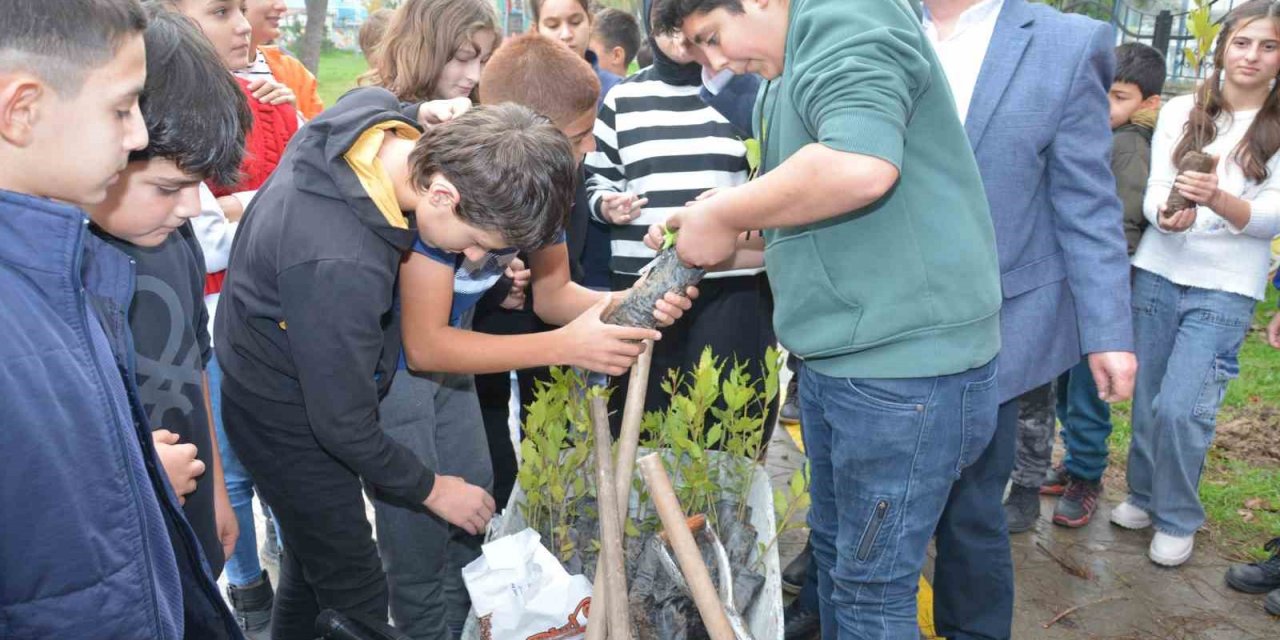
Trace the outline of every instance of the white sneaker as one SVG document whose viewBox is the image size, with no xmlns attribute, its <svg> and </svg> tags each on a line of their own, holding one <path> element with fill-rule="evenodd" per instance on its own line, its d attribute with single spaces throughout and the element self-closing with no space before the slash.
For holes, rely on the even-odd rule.
<svg viewBox="0 0 1280 640">
<path fill-rule="evenodd" d="M 1127 499 L 1111 510 L 1110 515 L 1110 521 L 1114 524 L 1123 528 L 1134 530 L 1138 530 L 1147 528 L 1151 526 L 1151 519 L 1149 514 L 1145 511 L 1133 505 Z"/>
<path fill-rule="evenodd" d="M 1183 537 L 1178 537 L 1156 531 L 1149 548 L 1149 558 L 1158 565 L 1169 567 L 1175 567 L 1184 563 L 1191 557 L 1194 547 L 1194 535 Z"/>
</svg>

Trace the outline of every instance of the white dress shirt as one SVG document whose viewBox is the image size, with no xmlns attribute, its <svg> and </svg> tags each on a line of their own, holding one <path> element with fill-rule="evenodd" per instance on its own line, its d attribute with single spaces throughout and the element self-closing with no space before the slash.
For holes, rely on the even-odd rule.
<svg viewBox="0 0 1280 640">
<path fill-rule="evenodd" d="M 964 11 L 958 19 L 952 32 L 946 39 L 940 39 L 938 30 L 926 8 L 924 14 L 923 27 L 926 35 L 936 51 L 955 99 L 958 114 L 962 122 L 966 120 L 970 104 L 976 85 L 1004 0 L 982 0 Z"/>
</svg>

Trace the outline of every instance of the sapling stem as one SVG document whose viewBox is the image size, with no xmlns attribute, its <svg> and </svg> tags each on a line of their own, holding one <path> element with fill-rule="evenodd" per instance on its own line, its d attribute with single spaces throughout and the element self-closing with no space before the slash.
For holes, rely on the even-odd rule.
<svg viewBox="0 0 1280 640">
<path fill-rule="evenodd" d="M 645 349 L 631 369 L 627 397 L 624 407 L 618 449 L 618 459 L 614 478 L 620 524 L 625 540 L 625 525 L 628 514 L 629 499 L 632 485 L 631 481 L 640 432 L 640 424 L 643 417 L 653 346 L 652 341 L 646 341 Z M 602 609 L 608 607 L 609 596 L 605 594 L 605 584 L 602 578 L 604 571 L 604 554 L 598 554 L 595 578 L 593 588 L 593 604 Z M 604 636 L 592 637 L 589 626 L 587 640 L 598 640 Z M 604 599 L 596 599 L 598 593 Z"/>
</svg>

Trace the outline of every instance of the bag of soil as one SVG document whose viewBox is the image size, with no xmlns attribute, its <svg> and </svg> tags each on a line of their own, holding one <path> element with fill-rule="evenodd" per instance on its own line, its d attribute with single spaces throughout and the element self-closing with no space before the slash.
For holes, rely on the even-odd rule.
<svg viewBox="0 0 1280 640">
<path fill-rule="evenodd" d="M 705 270 L 684 265 L 677 256 L 674 245 L 660 251 L 643 276 L 630 290 L 623 300 L 605 313 L 602 319 L 606 323 L 630 327 L 655 328 L 658 321 L 653 317 L 654 305 L 668 293 L 684 294 L 688 287 L 696 285 L 705 274 Z"/>
</svg>

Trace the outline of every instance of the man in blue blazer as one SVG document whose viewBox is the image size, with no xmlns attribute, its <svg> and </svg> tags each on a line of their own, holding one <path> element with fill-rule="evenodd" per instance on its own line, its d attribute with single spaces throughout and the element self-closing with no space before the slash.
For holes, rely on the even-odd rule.
<svg viewBox="0 0 1280 640">
<path fill-rule="evenodd" d="M 1114 75 L 1114 34 L 1107 24 L 1022 0 L 924 0 L 926 33 L 939 52 L 983 178 L 995 228 L 1003 288 L 1002 349 L 998 362 L 1001 405 L 995 437 L 975 464 L 963 470 L 937 528 L 937 557 L 935 569 L 935 617 L 939 635 L 954 638 L 1010 638 L 1013 602 L 1013 575 L 1008 533 L 1001 499 L 1014 463 L 1019 395 L 1054 379 L 1087 355 L 1102 397 L 1113 402 L 1130 397 L 1136 365 L 1130 316 L 1129 266 L 1122 226 L 1122 212 L 1109 162 L 1111 142 L 1107 93 Z"/>
</svg>

